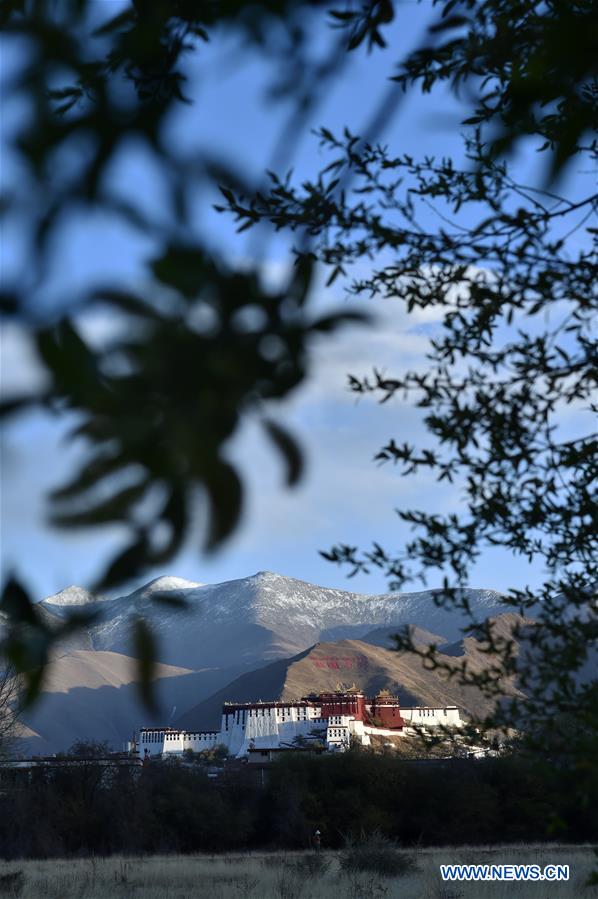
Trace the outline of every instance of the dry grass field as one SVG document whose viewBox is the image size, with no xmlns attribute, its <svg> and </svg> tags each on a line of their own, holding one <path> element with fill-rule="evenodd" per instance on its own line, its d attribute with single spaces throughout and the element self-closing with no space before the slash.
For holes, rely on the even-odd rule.
<svg viewBox="0 0 598 899">
<path fill-rule="evenodd" d="M 416 868 L 400 877 L 389 878 L 370 873 L 347 874 L 341 871 L 337 854 L 323 852 L 318 856 L 305 853 L 253 854 L 218 856 L 159 856 L 140 858 L 99 858 L 72 860 L 0 862 L 0 896 L 22 899 L 234 899 L 351 899 L 512 899 L 562 899 L 575 896 L 579 899 L 597 899 L 598 888 L 583 886 L 596 859 L 590 847 L 555 846 L 491 848 L 423 849 L 412 853 Z M 439 863 L 569 864 L 570 882 L 442 883 L 439 873 Z"/>
</svg>

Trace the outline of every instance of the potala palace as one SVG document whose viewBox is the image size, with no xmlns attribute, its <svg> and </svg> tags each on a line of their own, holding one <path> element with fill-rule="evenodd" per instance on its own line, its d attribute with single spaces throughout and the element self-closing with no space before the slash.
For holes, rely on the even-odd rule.
<svg viewBox="0 0 598 899">
<path fill-rule="evenodd" d="M 384 691 L 369 699 L 358 688 L 310 696 L 296 701 L 274 701 L 239 703 L 224 703 L 220 731 L 189 731 L 172 728 L 140 728 L 137 748 L 143 757 L 181 754 L 188 750 L 199 752 L 222 745 L 230 755 L 239 758 L 261 751 L 293 749 L 315 745 L 334 751 L 345 751 L 353 740 L 369 747 L 372 735 L 393 736 L 415 733 L 417 728 L 460 728 L 463 723 L 457 707 L 431 708 L 421 707 L 401 708 L 398 698 Z"/>
</svg>

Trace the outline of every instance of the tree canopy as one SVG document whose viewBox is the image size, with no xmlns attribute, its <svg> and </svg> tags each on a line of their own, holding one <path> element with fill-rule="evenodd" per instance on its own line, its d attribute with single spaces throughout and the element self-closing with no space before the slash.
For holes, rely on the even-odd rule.
<svg viewBox="0 0 598 899">
<path fill-rule="evenodd" d="M 244 227 L 262 220 L 310 239 L 313 255 L 330 269 L 330 281 L 345 277 L 350 295 L 403 302 L 408 310 L 435 310 L 436 327 L 425 370 L 389 374 L 373 368 L 372 375 L 349 375 L 349 388 L 358 395 L 375 395 L 383 404 L 400 394 L 422 408 L 430 444 L 421 447 L 394 437 L 374 455 L 377 462 L 395 464 L 406 477 L 429 472 L 439 481 L 453 482 L 461 495 L 459 511 L 396 510 L 413 531 L 413 539 L 395 551 L 375 543 L 370 550 L 341 544 L 322 553 L 354 574 L 378 566 L 397 590 L 413 579 L 429 580 L 431 572 L 444 583 L 436 601 L 468 611 L 462 588 L 481 552 L 498 547 L 544 565 L 545 583 L 540 587 L 515 586 L 506 599 L 517 612 L 536 623 L 518 625 L 510 639 L 497 639 L 489 623 L 472 622 L 472 632 L 483 639 L 501 675 L 516 675 L 527 700 L 501 704 L 486 724 L 507 729 L 524 725 L 537 744 L 584 767 L 595 755 L 598 735 L 597 703 L 598 623 L 596 616 L 596 279 L 596 192 L 571 198 L 555 175 L 571 155 L 595 165 L 596 144 L 582 139 L 586 123 L 595 122 L 595 80 L 587 68 L 574 85 L 575 66 L 564 64 L 545 90 L 525 71 L 549 55 L 539 36 L 569 26 L 569 12 L 555 5 L 539 13 L 533 5 L 471 4 L 471 17 L 448 17 L 446 29 L 466 29 L 466 36 L 439 48 L 419 51 L 406 62 L 401 82 L 419 82 L 429 90 L 437 80 L 481 79 L 474 112 L 465 122 L 466 165 L 446 157 L 417 159 L 346 130 L 338 135 L 323 127 L 317 135 L 330 160 L 317 177 L 301 184 L 274 176 L 268 194 L 234 196 L 225 207 Z M 525 132 L 537 139 L 537 148 L 551 155 L 539 184 L 520 184 L 502 153 Z M 496 677 L 445 666 L 447 676 L 457 676 L 497 697 L 501 693 Z M 417 648 L 405 634 L 399 644 L 421 655 L 429 665 L 438 665 L 435 648 Z M 584 11 L 576 5 L 570 12 L 580 27 Z M 558 69 L 565 57 L 555 53 L 549 59 Z M 372 267 L 365 278 L 361 272 L 364 257 Z M 572 108 L 584 106 L 574 126 Z M 560 53 L 573 53 L 574 41 Z"/>
<path fill-rule="evenodd" d="M 269 196 L 235 201 L 229 208 L 242 221 L 262 215 L 279 227 L 310 230 L 316 255 L 332 268 L 332 276 L 349 274 L 351 265 L 368 256 L 372 261 L 372 275 L 353 280 L 350 289 L 354 294 L 404 301 L 409 309 L 439 307 L 443 321 L 431 343 L 427 369 L 393 376 L 374 369 L 372 376 L 349 376 L 350 389 L 357 394 L 374 394 L 384 403 L 397 394 L 410 396 L 423 411 L 430 443 L 422 448 L 393 438 L 374 456 L 378 462 L 395 464 L 408 477 L 426 471 L 461 488 L 461 514 L 399 509 L 399 516 L 414 528 L 414 539 L 394 553 L 377 544 L 365 552 L 344 544 L 324 553 L 331 561 L 347 565 L 350 573 L 382 567 L 395 589 L 436 570 L 444 581 L 444 602 L 464 603 L 457 589 L 467 583 L 472 566 L 485 548 L 500 547 L 544 564 L 547 579 L 542 591 L 515 589 L 509 599 L 520 614 L 539 615 L 543 624 L 538 633 L 545 665 L 533 654 L 534 675 L 528 674 L 528 690 L 534 680 L 539 691 L 537 713 L 552 720 L 552 706 L 545 703 L 549 682 L 571 714 L 584 695 L 589 713 L 595 706 L 596 683 L 579 688 L 577 678 L 597 646 L 592 587 L 596 580 L 595 482 L 596 436 L 595 255 L 591 217 L 596 207 L 596 194 L 577 201 L 515 183 L 506 165 L 487 154 L 478 133 L 469 142 L 471 166 L 460 170 L 449 159 L 418 162 L 407 156 L 392 157 L 385 147 L 362 144 L 349 133 L 339 139 L 326 131 L 319 136 L 334 158 L 318 180 L 298 187 L 276 181 Z M 439 229 L 430 230 L 419 222 L 432 197 L 442 220 Z M 574 253 L 566 238 L 585 225 L 590 241 Z M 574 434 L 563 427 L 562 416 L 570 408 L 576 422 Z M 353 191 L 336 193 L 336 181 L 352 178 Z M 511 668 L 516 660 L 508 654 L 503 661 Z"/>
</svg>

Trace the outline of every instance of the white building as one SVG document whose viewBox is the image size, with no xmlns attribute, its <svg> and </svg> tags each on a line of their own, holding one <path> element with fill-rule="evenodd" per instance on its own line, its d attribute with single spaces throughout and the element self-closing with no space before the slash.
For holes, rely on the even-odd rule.
<svg viewBox="0 0 598 899">
<path fill-rule="evenodd" d="M 141 755 L 181 754 L 189 749 L 195 752 L 201 752 L 208 749 L 213 749 L 219 742 L 219 731 L 202 731 L 192 732 L 171 728 L 141 728 L 139 733 L 138 748 Z"/>
<path fill-rule="evenodd" d="M 199 752 L 221 746 L 225 748 L 229 756 L 244 757 L 251 750 L 263 750 L 325 745 L 327 751 L 345 751 L 353 738 L 365 746 L 371 745 L 370 735 L 413 733 L 415 727 L 460 727 L 462 723 L 457 707 L 400 709 L 397 698 L 381 694 L 369 701 L 357 688 L 289 702 L 224 703 L 220 731 L 189 731 L 172 728 L 140 728 L 138 748 L 142 756 L 157 756 L 183 753 L 188 750 Z"/>
<path fill-rule="evenodd" d="M 441 726 L 458 728 L 462 727 L 463 724 L 458 707 L 453 706 L 449 706 L 441 708 L 425 707 L 401 708 L 401 715 L 408 725 L 427 728 L 432 726 L 432 728 Z"/>
<path fill-rule="evenodd" d="M 142 755 L 158 755 L 183 752 L 189 749 L 198 752 L 221 745 L 226 748 L 229 755 L 239 757 L 246 755 L 249 748 L 266 749 L 297 745 L 297 741 L 326 743 L 327 719 L 321 717 L 321 709 L 305 700 L 291 703 L 265 702 L 242 704 L 224 704 L 220 731 L 191 732 L 167 728 L 141 728 L 139 736 L 139 749 Z"/>
</svg>

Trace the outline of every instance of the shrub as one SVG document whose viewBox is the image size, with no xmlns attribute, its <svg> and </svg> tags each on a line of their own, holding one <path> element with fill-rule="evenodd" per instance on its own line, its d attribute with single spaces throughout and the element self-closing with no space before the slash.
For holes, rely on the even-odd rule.
<svg viewBox="0 0 598 899">
<path fill-rule="evenodd" d="M 341 870 L 346 873 L 367 872 L 387 877 L 394 877 L 404 875 L 413 871 L 415 867 L 414 859 L 410 856 L 398 851 L 396 844 L 391 840 L 380 833 L 376 832 L 368 836 L 363 835 L 359 840 L 347 839 L 344 848 L 340 854 L 339 859 Z"/>
</svg>

